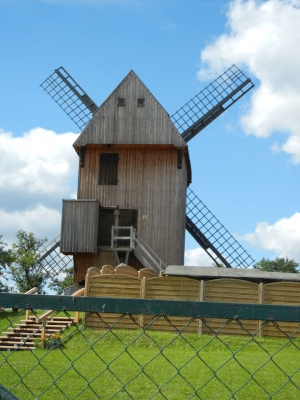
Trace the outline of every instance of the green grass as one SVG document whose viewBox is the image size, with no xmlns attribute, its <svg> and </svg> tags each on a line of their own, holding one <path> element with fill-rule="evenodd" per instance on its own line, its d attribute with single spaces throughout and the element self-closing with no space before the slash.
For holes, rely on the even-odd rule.
<svg viewBox="0 0 300 400">
<path fill-rule="evenodd" d="M 21 320 L 25 318 L 25 313 L 24 311 L 18 312 L 14 312 L 11 310 L 5 310 L 5 312 L 0 312 L 0 333 L 4 331 L 7 331 L 9 326 L 13 326 L 15 324 L 20 323 Z"/>
<path fill-rule="evenodd" d="M 300 375 L 298 369 L 300 365 L 300 339 L 295 339 L 291 342 L 278 338 L 256 338 L 254 342 L 245 336 L 199 336 L 195 334 L 187 334 L 181 337 L 172 333 L 151 331 L 145 332 L 124 330 L 98 331 L 73 327 L 65 331 L 63 339 L 64 347 L 53 350 L 43 350 L 11 352 L 0 352 L 0 383 L 10 389 L 12 393 L 20 399 L 94 399 L 166 399 L 178 400 L 189 399 L 231 399 L 234 392 L 235 399 L 269 399 L 274 392 L 272 399 L 299 399 Z M 0 317 L 0 331 L 4 324 Z"/>
</svg>

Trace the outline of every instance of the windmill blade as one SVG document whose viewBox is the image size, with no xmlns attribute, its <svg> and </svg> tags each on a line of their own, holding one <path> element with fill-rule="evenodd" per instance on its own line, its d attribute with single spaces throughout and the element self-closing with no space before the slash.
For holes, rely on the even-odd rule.
<svg viewBox="0 0 300 400">
<path fill-rule="evenodd" d="M 207 253 L 217 265 L 224 264 L 226 267 L 233 268 L 239 267 L 246 268 L 253 264 L 254 260 L 247 252 L 227 230 L 223 225 L 211 212 L 196 195 L 189 187 L 188 187 L 186 217 L 186 229 L 198 243 Z"/>
<path fill-rule="evenodd" d="M 76 124 L 82 131 L 91 119 L 94 113 L 98 107 L 94 102 L 79 85 L 69 74 L 63 67 L 59 67 L 40 85 L 54 100 Z"/>
<path fill-rule="evenodd" d="M 62 272 L 67 268 L 73 267 L 73 257 L 69 255 L 63 255 L 60 251 L 60 235 L 59 235 L 44 246 L 40 253 L 38 261 L 41 267 L 42 273 L 52 280 L 56 278 Z"/>
<path fill-rule="evenodd" d="M 250 90 L 255 87 L 250 78 L 246 77 L 234 64 L 232 66 L 182 107 L 170 117 L 175 126 L 186 142 L 190 140 L 198 133 L 225 111 Z"/>
</svg>

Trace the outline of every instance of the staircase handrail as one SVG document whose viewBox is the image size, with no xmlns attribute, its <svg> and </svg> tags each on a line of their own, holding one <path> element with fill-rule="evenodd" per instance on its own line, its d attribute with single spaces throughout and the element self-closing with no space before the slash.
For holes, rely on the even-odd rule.
<svg viewBox="0 0 300 400">
<path fill-rule="evenodd" d="M 49 316 L 55 312 L 55 310 L 48 310 L 38 317 L 38 320 L 43 323 L 41 330 L 41 342 L 43 343 L 44 340 L 46 335 L 46 322 Z M 71 297 L 75 297 L 80 296 L 85 292 L 85 288 L 81 288 L 72 294 Z M 80 319 L 80 311 L 76 311 L 75 318 L 75 323 L 78 324 Z"/>
<path fill-rule="evenodd" d="M 34 287 L 29 290 L 30 291 L 25 292 L 25 294 L 31 295 L 35 294 L 38 290 L 38 288 L 36 287 Z M 28 308 L 25 313 L 25 317 L 27 321 L 29 318 L 30 313 L 30 309 Z"/>
<path fill-rule="evenodd" d="M 153 262 L 157 269 L 159 273 L 165 270 L 167 266 L 161 259 L 147 244 L 141 237 L 137 237 L 137 233 L 134 229 L 133 236 L 134 234 L 133 240 L 135 244 L 135 248 L 137 245 L 152 262 Z"/>
<path fill-rule="evenodd" d="M 47 311 L 46 311 L 42 314 L 39 317 L 38 315 L 38 320 L 42 322 L 44 322 L 51 314 L 55 312 L 55 310 L 49 310 Z M 72 294 L 71 297 L 75 297 L 80 296 L 84 293 L 85 289 L 86 288 L 81 288 Z M 76 314 L 79 313 L 77 310 Z"/>
<path fill-rule="evenodd" d="M 72 294 L 72 297 L 75 297 L 80 296 L 85 293 L 85 288 L 82 288 L 78 290 Z M 76 311 L 75 318 L 75 322 L 77 325 L 80 321 L 80 311 Z"/>
<path fill-rule="evenodd" d="M 160 258 L 147 244 L 137 233 L 135 228 L 132 226 L 112 226 L 111 237 L 111 248 L 114 250 L 118 250 L 120 251 L 125 250 L 129 251 L 133 250 L 135 253 L 140 250 L 141 256 L 150 259 L 151 263 L 149 264 L 152 269 L 156 269 L 159 273 L 166 269 L 167 266 Z M 113 244 L 118 240 L 127 240 L 130 245 L 126 247 L 122 247 L 118 248 Z M 129 230 L 128 234 L 119 236 L 119 229 L 124 231 Z"/>
<path fill-rule="evenodd" d="M 35 294 L 38 290 L 38 288 L 36 287 L 34 287 L 29 290 L 30 291 L 25 292 L 25 294 Z"/>
</svg>

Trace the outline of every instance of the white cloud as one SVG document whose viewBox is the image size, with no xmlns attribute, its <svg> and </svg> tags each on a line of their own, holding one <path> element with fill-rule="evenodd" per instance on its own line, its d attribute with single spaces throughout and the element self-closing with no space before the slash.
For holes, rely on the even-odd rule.
<svg viewBox="0 0 300 400">
<path fill-rule="evenodd" d="M 10 243 L 15 240 L 15 233 L 20 229 L 32 232 L 39 238 L 47 237 L 50 241 L 60 232 L 61 206 L 63 198 L 73 198 L 76 190 L 78 165 L 78 158 L 72 145 L 79 135 L 71 132 L 59 134 L 52 131 L 39 128 L 35 128 L 17 138 L 11 133 L 0 130 L 0 150 L 1 154 L 0 163 L 1 172 L 0 179 L 0 196 L 1 200 L 0 207 L 0 235 L 3 235 L 3 240 Z"/>
<path fill-rule="evenodd" d="M 197 247 L 197 248 L 185 251 L 185 260 L 184 265 L 191 266 L 207 266 L 211 267 L 213 263 L 212 260 L 207 254 L 201 247 Z"/>
<path fill-rule="evenodd" d="M 288 218 L 281 218 L 272 225 L 270 225 L 266 222 L 260 222 L 253 233 L 249 233 L 243 236 L 243 239 L 247 241 L 252 245 L 268 250 L 274 251 L 278 257 L 287 257 L 300 263 L 300 213 L 298 212 Z"/>
<path fill-rule="evenodd" d="M 289 153 L 294 163 L 300 163 L 300 118 L 299 114 L 300 104 L 300 50 L 299 46 L 300 38 L 300 0 L 269 0 L 265 1 L 251 0 L 234 0 L 229 3 L 227 27 L 228 31 L 220 36 L 203 50 L 201 54 L 201 68 L 198 72 L 198 79 L 209 79 L 217 73 L 221 72 L 233 63 L 250 71 L 261 83 L 252 95 L 250 108 L 240 121 L 245 132 L 260 137 L 270 136 L 274 131 L 281 131 L 289 136 L 285 143 L 277 145 L 277 149 Z"/>
<path fill-rule="evenodd" d="M 23 210 L 16 210 L 12 212 L 7 212 L 1 209 L 0 210 L 1 229 L 5 229 L 5 233 L 3 239 L 5 242 L 10 244 L 16 240 L 15 233 L 19 230 L 23 230 L 27 232 L 33 232 L 37 238 L 47 238 L 49 241 L 59 234 L 61 219 L 61 215 L 60 211 L 48 208 L 40 204 L 34 208 Z"/>
<path fill-rule="evenodd" d="M 34 128 L 20 137 L 15 137 L 9 132 L 0 131 L 0 149 L 1 153 L 0 164 L 1 171 L 0 180 L 0 187 L 6 190 L 17 188 L 20 194 L 22 190 L 31 193 L 58 193 L 65 192 L 65 187 L 67 180 L 72 174 L 74 170 L 76 171 L 77 157 L 72 146 L 78 135 L 74 133 L 57 134 L 52 131 L 39 128 Z"/>
</svg>

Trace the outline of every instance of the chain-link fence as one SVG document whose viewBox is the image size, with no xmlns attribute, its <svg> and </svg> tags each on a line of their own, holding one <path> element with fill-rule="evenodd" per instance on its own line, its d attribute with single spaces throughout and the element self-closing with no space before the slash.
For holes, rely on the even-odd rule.
<svg viewBox="0 0 300 400">
<path fill-rule="evenodd" d="M 1 310 L 0 315 L 1 348 L 0 353 L 0 399 L 156 399 L 300 399 L 300 327 L 287 336 L 280 326 L 280 321 L 295 322 L 300 321 L 299 307 L 205 302 L 103 298 L 6 294 L 0 293 Z M 103 329 L 98 330 L 87 328 L 86 323 L 90 317 L 98 319 Z M 242 335 L 223 335 L 230 324 L 239 325 Z M 278 337 L 261 336 L 261 331 L 267 324 L 277 331 Z M 189 332 L 192 324 L 201 324 L 209 334 L 201 335 Z M 260 320 L 259 329 L 249 332 L 243 320 Z M 223 321 L 217 330 L 212 328 L 215 318 Z M 10 308 L 18 308 L 19 312 L 13 312 Z M 56 310 L 51 313 L 44 310 Z M 130 329 L 125 329 L 127 322 Z"/>
</svg>

